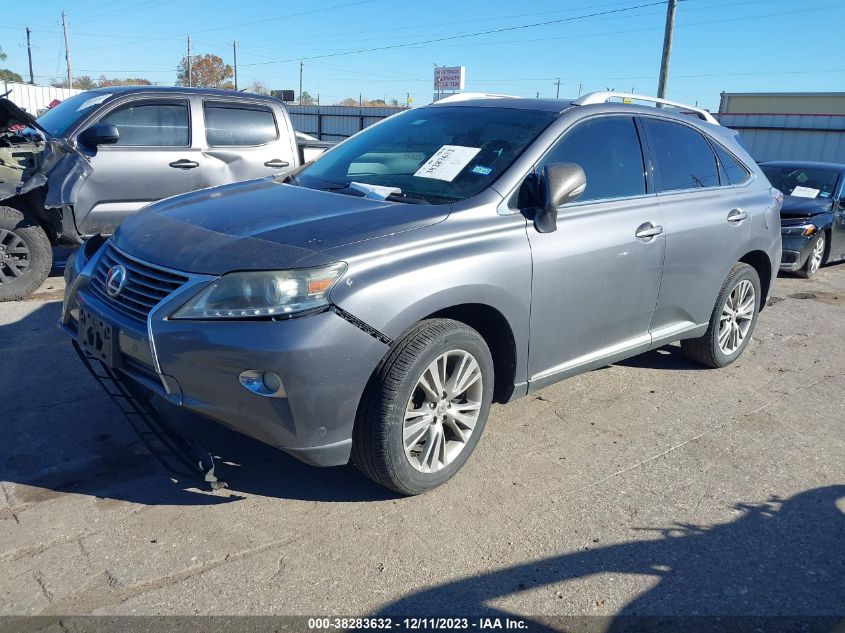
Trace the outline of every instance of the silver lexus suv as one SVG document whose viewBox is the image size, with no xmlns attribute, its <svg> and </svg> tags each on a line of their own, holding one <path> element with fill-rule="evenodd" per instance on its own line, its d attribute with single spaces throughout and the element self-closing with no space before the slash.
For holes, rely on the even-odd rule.
<svg viewBox="0 0 845 633">
<path fill-rule="evenodd" d="M 122 379 L 142 384 L 174 404 L 191 409 L 317 466 L 334 466 L 353 461 L 368 477 L 402 494 L 418 494 L 446 482 L 465 464 L 481 437 L 493 402 L 505 403 L 568 377 L 678 340 L 690 359 L 717 368 L 733 362 L 748 344 L 782 257 L 779 212 L 782 198 L 737 141 L 736 133 L 719 126 L 707 111 L 636 95 L 593 93 L 572 101 L 523 99 L 490 95 L 461 95 L 396 115 L 354 136 L 292 175 L 243 182 L 181 195 L 148 206 L 125 221 L 110 240 L 90 239 L 67 269 L 68 283 L 60 326 L 84 352 L 107 364 Z"/>
</svg>

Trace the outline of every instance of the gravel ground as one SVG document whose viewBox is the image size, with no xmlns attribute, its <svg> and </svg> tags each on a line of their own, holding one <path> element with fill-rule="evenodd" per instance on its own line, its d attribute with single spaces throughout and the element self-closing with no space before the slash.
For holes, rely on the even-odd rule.
<svg viewBox="0 0 845 633">
<path fill-rule="evenodd" d="M 199 439 L 218 459 L 218 475 L 229 487 L 214 491 L 197 476 L 184 470 L 157 435 L 140 420 L 125 416 L 84 370 L 67 340 L 55 329 L 63 281 L 56 275 L 29 301 L 0 304 L 0 431 L 0 614 L 365 614 L 370 613 L 563 615 L 676 614 L 845 615 L 845 265 L 825 268 L 814 281 L 778 278 L 770 306 L 761 315 L 754 337 L 740 361 L 723 370 L 705 370 L 685 360 L 674 345 L 566 381 L 509 405 L 494 407 L 485 436 L 466 468 L 447 486 L 417 498 L 397 498 L 363 479 L 352 467 L 315 470 L 255 441 L 176 409 L 165 413 L 183 436 Z"/>
</svg>

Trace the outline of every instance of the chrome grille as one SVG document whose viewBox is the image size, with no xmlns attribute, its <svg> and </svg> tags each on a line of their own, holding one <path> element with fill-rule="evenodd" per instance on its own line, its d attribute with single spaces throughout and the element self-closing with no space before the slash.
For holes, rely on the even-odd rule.
<svg viewBox="0 0 845 633">
<path fill-rule="evenodd" d="M 148 315 L 154 306 L 177 289 L 188 280 L 187 276 L 139 261 L 124 254 L 108 243 L 105 251 L 95 267 L 88 288 L 98 299 L 124 314 L 139 321 L 146 321 Z M 122 290 L 114 297 L 109 296 L 106 290 L 106 277 L 110 268 L 121 264 L 126 270 L 126 281 Z"/>
</svg>

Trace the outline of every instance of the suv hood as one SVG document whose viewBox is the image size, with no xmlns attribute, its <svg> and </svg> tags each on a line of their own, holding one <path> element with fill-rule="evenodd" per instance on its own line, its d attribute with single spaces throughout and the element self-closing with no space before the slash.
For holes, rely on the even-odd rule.
<svg viewBox="0 0 845 633">
<path fill-rule="evenodd" d="M 90 164 L 86 157 L 65 139 L 53 137 L 42 128 L 33 117 L 6 98 L 0 98 L 0 200 L 26 193 L 36 188 L 46 185 L 47 193 L 44 205 L 50 209 L 75 204 L 80 186 L 92 171 Z M 29 128 L 35 132 L 24 134 L 24 128 Z"/>
<path fill-rule="evenodd" d="M 790 218 L 795 218 L 799 217 L 804 218 L 810 217 L 831 211 L 833 202 L 828 199 L 820 199 L 808 198 L 785 195 L 780 213 L 781 217 Z"/>
<path fill-rule="evenodd" d="M 452 205 L 418 205 L 370 199 L 279 183 L 269 178 L 237 183 L 181 195 L 155 203 L 131 216 L 120 225 L 113 238 L 113 243 L 128 254 L 149 262 L 180 271 L 218 275 L 237 270 L 284 269 L 296 267 L 298 262 L 321 251 L 352 243 L 424 227 L 445 220 Z"/>
</svg>

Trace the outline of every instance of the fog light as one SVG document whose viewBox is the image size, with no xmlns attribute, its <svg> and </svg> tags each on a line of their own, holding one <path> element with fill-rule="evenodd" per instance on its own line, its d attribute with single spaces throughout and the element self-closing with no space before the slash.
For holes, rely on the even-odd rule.
<svg viewBox="0 0 845 633">
<path fill-rule="evenodd" d="M 286 393 L 281 379 L 275 372 L 266 372 L 259 370 L 247 370 L 239 373 L 239 381 L 242 386 L 255 394 L 267 397 L 286 398 Z"/>
</svg>

